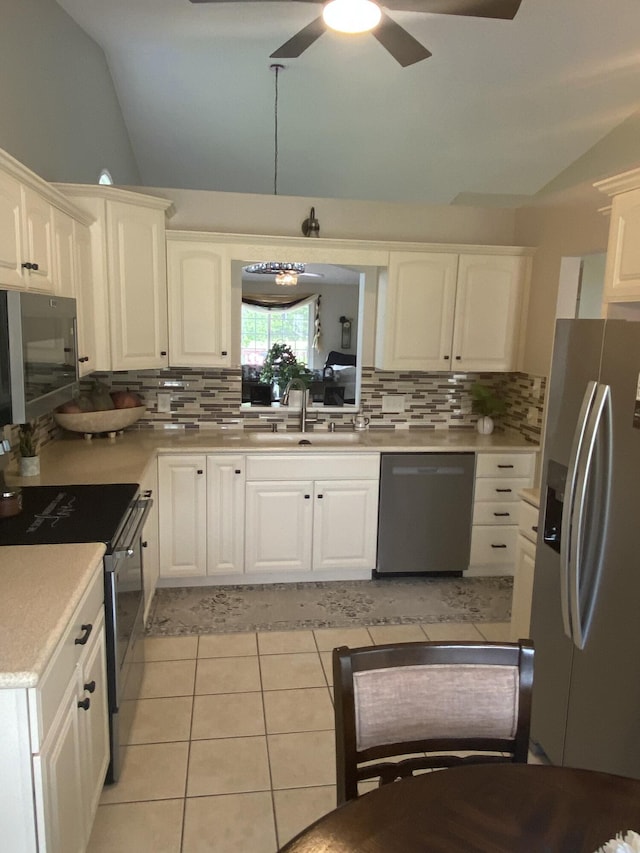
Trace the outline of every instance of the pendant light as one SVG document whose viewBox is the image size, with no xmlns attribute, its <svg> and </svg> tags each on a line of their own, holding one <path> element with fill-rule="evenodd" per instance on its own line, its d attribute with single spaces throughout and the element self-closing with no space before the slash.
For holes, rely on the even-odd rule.
<svg viewBox="0 0 640 853">
<path fill-rule="evenodd" d="M 381 8 L 372 0 L 332 0 L 324 7 L 322 15 L 325 24 L 336 31 L 353 34 L 366 32 L 372 30 L 381 20 Z"/>
</svg>

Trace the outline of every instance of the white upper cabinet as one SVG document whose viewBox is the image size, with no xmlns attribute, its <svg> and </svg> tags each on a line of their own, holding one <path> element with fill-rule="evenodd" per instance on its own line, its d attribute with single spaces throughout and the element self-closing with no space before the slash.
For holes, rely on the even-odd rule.
<svg viewBox="0 0 640 853">
<path fill-rule="evenodd" d="M 54 209 L 52 219 L 54 258 L 53 273 L 52 278 L 54 292 L 58 295 L 66 297 L 77 297 L 74 220 L 63 212 Z"/>
<path fill-rule="evenodd" d="M 231 280 L 229 255 L 226 247 L 196 240 L 173 239 L 168 234 L 167 247 L 169 323 L 169 362 L 174 367 L 218 367 L 230 365 L 231 328 Z"/>
<path fill-rule="evenodd" d="M 53 292 L 53 245 L 52 208 L 50 203 L 29 187 L 22 186 L 22 191 L 24 227 L 22 249 L 24 258 L 23 265 L 29 276 L 28 287 L 48 292 Z"/>
<path fill-rule="evenodd" d="M 89 227 L 74 221 L 73 225 L 74 239 L 74 283 L 77 308 L 78 347 L 79 375 L 82 376 L 96 370 L 95 307 L 94 296 L 91 234 Z"/>
<path fill-rule="evenodd" d="M 465 254 L 417 252 L 401 253 L 391 252 L 387 278 L 381 282 L 378 309 L 379 334 L 376 349 L 376 366 L 381 369 L 434 371 L 465 370 L 505 371 L 517 369 L 523 308 L 526 303 L 530 258 L 524 255 L 492 254 Z"/>
<path fill-rule="evenodd" d="M 391 252 L 387 280 L 382 282 L 379 294 L 379 318 L 382 334 L 376 353 L 376 367 L 392 370 L 446 370 L 450 368 L 450 356 L 455 304 L 458 254 L 440 253 L 401 253 Z"/>
<path fill-rule="evenodd" d="M 603 299 L 605 303 L 616 302 L 640 302 L 640 168 L 594 184 L 598 189 L 612 197 L 611 214 Z"/>
<path fill-rule="evenodd" d="M 16 178 L 0 170 L 0 284 L 15 287 L 25 287 L 22 267 L 21 226 L 21 186 Z"/>
<path fill-rule="evenodd" d="M 168 366 L 168 334 L 164 211 L 109 200 L 107 208 L 109 285 L 111 320 L 112 370 L 161 368 Z"/>
<path fill-rule="evenodd" d="M 58 184 L 58 188 L 92 217 L 91 236 L 93 323 L 86 333 L 93 340 L 94 364 L 85 368 L 89 370 L 128 370 L 162 368 L 168 366 L 167 282 L 166 271 L 165 214 L 171 204 L 166 200 L 105 186 Z M 86 305 L 90 299 L 86 293 Z"/>
</svg>

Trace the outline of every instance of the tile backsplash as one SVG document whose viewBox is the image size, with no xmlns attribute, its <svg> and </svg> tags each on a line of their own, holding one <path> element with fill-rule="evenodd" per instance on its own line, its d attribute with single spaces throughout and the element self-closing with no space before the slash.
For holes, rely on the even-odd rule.
<svg viewBox="0 0 640 853">
<path fill-rule="evenodd" d="M 478 418 L 471 410 L 470 388 L 476 380 L 492 386 L 508 400 L 508 413 L 497 422 L 497 429 L 515 430 L 532 442 L 538 442 L 541 434 L 545 380 L 522 373 L 436 373 L 380 371 L 363 367 L 360 410 L 370 419 L 370 428 L 473 429 Z M 257 427 L 269 422 L 294 423 L 298 415 L 283 408 L 261 409 L 241 406 L 241 371 L 237 369 L 204 370 L 169 369 L 156 371 L 135 371 L 93 375 L 115 389 L 127 388 L 141 395 L 148 408 L 145 417 L 138 422 L 138 429 L 177 426 L 192 429 L 221 426 L 234 427 Z M 337 426 L 350 424 L 355 410 L 325 411 L 315 409 L 311 415 L 322 424 L 333 420 Z M 158 392 L 171 394 L 171 413 L 158 412 Z"/>
<path fill-rule="evenodd" d="M 380 371 L 363 367 L 360 410 L 370 421 L 370 428 L 474 430 L 477 418 L 471 411 L 471 386 L 477 381 L 492 386 L 504 396 L 508 403 L 507 413 L 496 421 L 496 430 L 515 431 L 532 443 L 538 443 L 541 437 L 546 380 L 523 373 L 437 373 Z M 162 370 L 97 373 L 82 381 L 82 390 L 89 390 L 94 379 L 103 380 L 112 390 L 128 388 L 141 396 L 147 407 L 146 415 L 132 428 L 145 429 L 176 427 L 191 429 L 226 427 L 266 427 L 270 422 L 294 425 L 299 415 L 284 408 L 261 409 L 241 408 L 241 369 L 211 370 L 168 369 Z M 49 414 L 35 421 L 39 448 L 59 437 L 62 432 Z M 337 427 L 349 425 L 354 415 L 354 409 L 334 411 L 314 410 L 311 415 L 321 425 L 333 420 Z M 171 413 L 158 412 L 158 392 L 171 394 Z M 8 428 L 11 443 L 17 455 L 18 426 Z"/>
</svg>

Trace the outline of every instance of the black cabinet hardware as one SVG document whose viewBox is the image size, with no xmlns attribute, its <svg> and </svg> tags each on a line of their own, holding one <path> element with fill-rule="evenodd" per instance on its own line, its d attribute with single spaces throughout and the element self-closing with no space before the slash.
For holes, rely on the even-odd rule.
<svg viewBox="0 0 640 853">
<path fill-rule="evenodd" d="M 496 488 L 496 492 L 503 493 L 511 493 L 513 489 L 509 488 Z"/>
<path fill-rule="evenodd" d="M 85 711 L 89 710 L 91 702 L 90 703 L 90 698 L 87 697 L 82 700 L 78 701 L 77 706 L 81 709 L 85 710 Z"/>
<path fill-rule="evenodd" d="M 40 266 L 36 263 L 26 262 L 21 264 L 22 268 L 33 271 L 38 271 L 39 267 Z"/>
<path fill-rule="evenodd" d="M 494 516 L 499 517 L 506 517 L 510 516 L 510 513 L 508 512 L 493 512 Z"/>
<path fill-rule="evenodd" d="M 511 464 L 499 464 L 496 466 L 500 469 L 513 469 L 515 465 Z"/>
<path fill-rule="evenodd" d="M 96 688 L 96 684 L 95 680 L 93 680 L 83 685 L 84 686 L 84 690 L 90 693 L 94 693 Z"/>
<path fill-rule="evenodd" d="M 493 544 L 490 546 L 494 549 L 505 549 L 507 548 L 506 544 Z"/>
<path fill-rule="evenodd" d="M 91 624 L 82 624 L 81 628 L 84 633 L 81 638 L 76 638 L 74 641 L 75 644 L 84 645 L 86 644 L 92 631 L 93 625 Z"/>
</svg>

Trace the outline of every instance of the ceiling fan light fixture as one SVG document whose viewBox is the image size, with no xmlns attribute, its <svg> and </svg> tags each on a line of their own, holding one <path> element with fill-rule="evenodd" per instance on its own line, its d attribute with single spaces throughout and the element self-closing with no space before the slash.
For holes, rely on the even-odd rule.
<svg viewBox="0 0 640 853">
<path fill-rule="evenodd" d="M 298 281 L 298 274 L 295 272 L 281 272 L 275 275 L 275 284 L 282 286 L 296 286 Z"/>
<path fill-rule="evenodd" d="M 381 21 L 381 8 L 372 0 L 331 0 L 323 9 L 322 17 L 327 26 L 337 31 L 351 34 L 369 32 Z"/>
<path fill-rule="evenodd" d="M 243 267 L 243 271 L 252 274 L 271 275 L 275 275 L 275 283 L 282 286 L 295 286 L 298 282 L 298 276 L 305 273 L 305 265 L 301 263 L 279 262 L 270 261 L 256 263 Z"/>
</svg>

